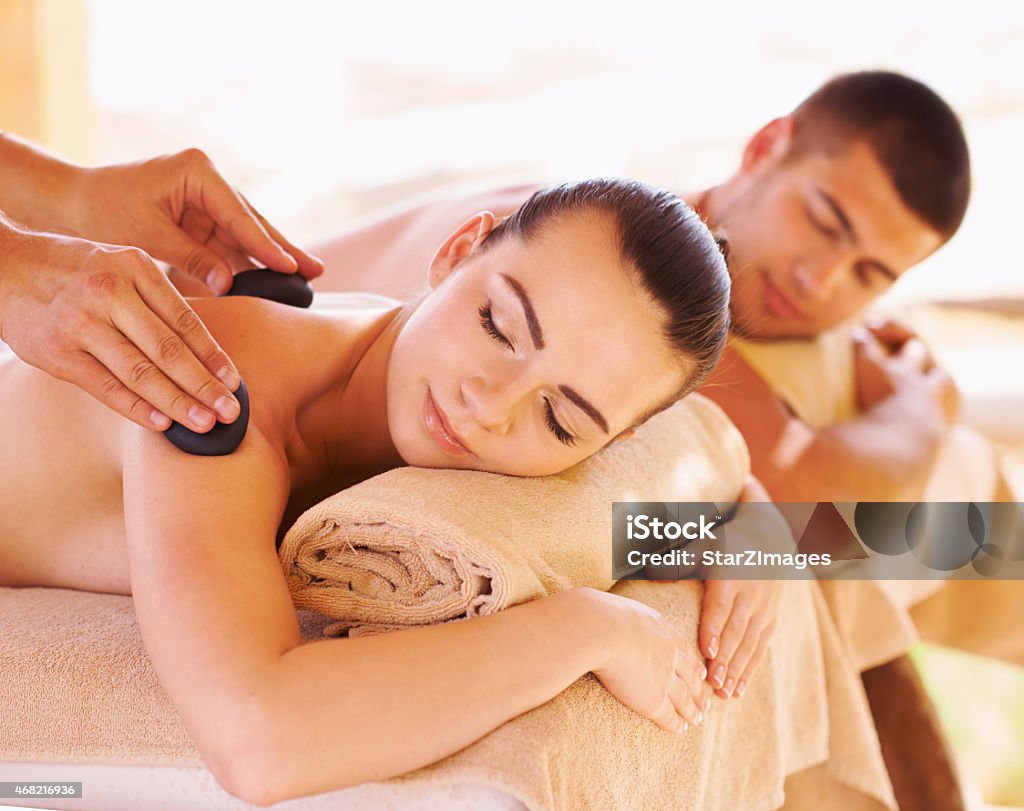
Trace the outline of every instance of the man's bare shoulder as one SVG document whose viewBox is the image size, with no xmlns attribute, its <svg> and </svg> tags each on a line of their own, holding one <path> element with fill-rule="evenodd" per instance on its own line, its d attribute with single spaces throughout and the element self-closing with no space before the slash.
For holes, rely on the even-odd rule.
<svg viewBox="0 0 1024 811">
<path fill-rule="evenodd" d="M 727 347 L 708 381 L 701 387 L 700 392 L 723 408 L 744 435 L 749 444 L 773 444 L 780 434 L 796 419 L 792 412 L 764 378 L 732 347 Z"/>
</svg>

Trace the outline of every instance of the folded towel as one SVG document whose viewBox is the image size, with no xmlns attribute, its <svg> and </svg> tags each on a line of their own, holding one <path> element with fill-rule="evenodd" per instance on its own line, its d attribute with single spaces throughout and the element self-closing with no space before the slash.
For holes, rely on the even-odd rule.
<svg viewBox="0 0 1024 811">
<path fill-rule="evenodd" d="M 750 469 L 745 442 L 723 412 L 707 399 L 693 394 L 642 425 L 634 437 L 614 445 L 564 473 L 541 478 L 517 478 L 473 471 L 400 468 L 358 484 L 316 505 L 301 516 L 285 536 L 279 553 L 295 606 L 339 619 L 327 633 L 350 635 L 494 613 L 506 607 L 570 587 L 584 585 L 607 590 L 612 586 L 612 503 L 617 500 L 730 502 L 736 498 Z"/>
<path fill-rule="evenodd" d="M 716 701 L 703 725 L 680 736 L 665 732 L 616 701 L 591 675 L 581 678 L 553 700 L 510 721 L 457 754 L 387 783 L 493 786 L 518 798 L 530 809 L 643 809 L 662 807 L 708 811 L 765 811 L 798 802 L 811 781 L 815 798 L 848 797 L 847 788 L 858 793 L 860 804 L 849 807 L 893 808 L 891 794 L 860 680 L 847 660 L 814 581 L 796 581 L 783 586 L 778 629 L 759 670 L 741 700 Z M 0 588 L 0 752 L 0 761 L 174 765 L 202 765 L 196 749 L 154 671 L 144 649 L 129 597 L 66 590 Z M 700 583 L 623 581 L 612 590 L 660 610 L 685 635 L 695 640 L 702 593 Z M 303 640 L 319 636 L 323 619 L 302 614 Z M 91 797 L 102 801 L 102 786 L 94 786 Z"/>
</svg>

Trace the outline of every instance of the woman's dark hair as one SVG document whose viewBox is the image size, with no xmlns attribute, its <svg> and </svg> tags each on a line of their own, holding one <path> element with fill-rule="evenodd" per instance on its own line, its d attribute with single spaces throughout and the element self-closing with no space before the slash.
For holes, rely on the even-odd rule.
<svg viewBox="0 0 1024 811">
<path fill-rule="evenodd" d="M 729 279 L 725 258 L 714 236 L 694 210 L 669 191 L 627 178 L 596 178 L 536 191 L 517 211 L 495 226 L 481 248 L 512 236 L 526 243 L 560 218 L 590 212 L 612 215 L 616 224 L 616 241 L 621 258 L 635 270 L 640 284 L 665 313 L 664 336 L 675 354 L 683 355 L 692 368 L 685 388 L 646 417 L 698 387 L 709 375 L 723 350 L 729 327 Z"/>
</svg>

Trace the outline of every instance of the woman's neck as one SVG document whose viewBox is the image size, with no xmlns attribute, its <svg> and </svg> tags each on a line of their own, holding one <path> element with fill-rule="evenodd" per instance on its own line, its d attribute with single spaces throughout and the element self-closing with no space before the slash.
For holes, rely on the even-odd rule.
<svg viewBox="0 0 1024 811">
<path fill-rule="evenodd" d="M 329 382 L 322 394 L 311 401 L 296 415 L 296 427 L 304 445 L 313 450 L 326 468 L 325 475 L 346 479 L 357 473 L 362 479 L 404 464 L 391 439 L 387 413 L 387 377 L 391 352 L 402 326 L 411 313 L 413 307 L 407 305 L 376 314 L 368 323 L 361 323 L 354 338 L 346 341 L 349 345 L 342 358 L 334 363 Z"/>
</svg>

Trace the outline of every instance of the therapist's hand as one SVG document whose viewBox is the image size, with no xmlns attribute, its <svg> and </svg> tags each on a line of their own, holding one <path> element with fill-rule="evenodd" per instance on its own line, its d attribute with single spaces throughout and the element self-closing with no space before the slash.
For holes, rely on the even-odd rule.
<svg viewBox="0 0 1024 811">
<path fill-rule="evenodd" d="M 56 377 L 75 384 L 118 413 L 145 428 L 164 430 L 171 418 L 196 431 L 205 432 L 215 425 L 214 409 L 222 422 L 232 422 L 239 414 L 239 405 L 231 393 L 238 385 L 238 372 L 195 314 L 148 255 L 138 249 L 99 244 L 72 237 L 31 232 L 17 228 L 0 214 L 0 336 L 22 360 Z"/>
<path fill-rule="evenodd" d="M 290 243 L 225 180 L 203 152 L 192 148 L 182 152 L 133 163 L 77 170 L 72 190 L 73 209 L 70 214 L 75 232 L 91 241 L 139 247 L 154 258 L 168 263 L 191 275 L 218 294 L 230 288 L 232 273 L 252 267 L 254 262 L 284 273 L 299 272 L 309 280 L 323 274 L 323 262 Z"/>
</svg>

